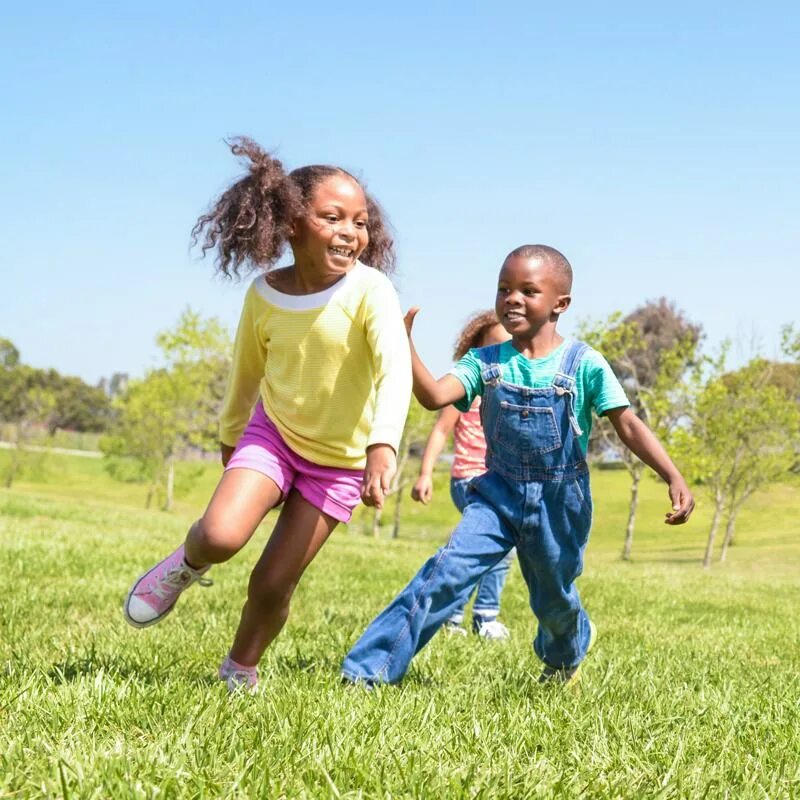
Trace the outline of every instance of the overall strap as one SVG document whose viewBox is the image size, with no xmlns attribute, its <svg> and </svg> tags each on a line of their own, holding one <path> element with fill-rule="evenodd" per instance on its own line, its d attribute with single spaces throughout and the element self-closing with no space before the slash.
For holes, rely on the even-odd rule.
<svg viewBox="0 0 800 800">
<path fill-rule="evenodd" d="M 571 340 L 566 343 L 560 366 L 553 379 L 552 385 L 557 395 L 569 395 L 569 413 L 570 423 L 575 433 L 579 436 L 583 433 L 577 420 L 574 410 L 576 374 L 582 358 L 589 348 L 585 343 L 575 340 Z"/>
<path fill-rule="evenodd" d="M 553 380 L 553 386 L 557 387 L 561 386 L 566 389 L 571 391 L 574 386 L 576 374 L 581 361 L 584 355 L 589 348 L 585 343 L 575 340 L 571 340 L 566 343 L 559 368 L 556 373 Z"/>
<path fill-rule="evenodd" d="M 481 377 L 484 384 L 494 385 L 502 378 L 502 373 L 499 361 L 500 344 L 494 344 L 477 350 L 478 357 L 481 363 Z"/>
</svg>

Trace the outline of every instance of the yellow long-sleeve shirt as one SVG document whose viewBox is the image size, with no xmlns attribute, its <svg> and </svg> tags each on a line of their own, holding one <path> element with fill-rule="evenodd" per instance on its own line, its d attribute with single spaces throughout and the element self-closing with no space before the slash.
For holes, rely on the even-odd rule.
<svg viewBox="0 0 800 800">
<path fill-rule="evenodd" d="M 358 469 L 365 467 L 367 446 L 380 443 L 389 444 L 397 451 L 409 405 L 412 381 L 409 345 L 396 292 L 386 275 L 359 263 L 329 289 L 309 295 L 288 295 L 274 290 L 262 275 L 254 280 L 247 292 L 235 342 L 232 368 L 220 421 L 220 441 L 233 447 L 241 436 L 259 396 L 267 413 L 292 451 L 319 465 Z"/>
</svg>

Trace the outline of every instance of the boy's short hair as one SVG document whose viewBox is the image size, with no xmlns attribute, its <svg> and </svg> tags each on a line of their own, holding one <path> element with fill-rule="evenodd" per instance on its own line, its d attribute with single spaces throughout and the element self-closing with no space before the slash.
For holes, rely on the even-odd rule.
<svg viewBox="0 0 800 800">
<path fill-rule="evenodd" d="M 550 246 L 538 244 L 526 244 L 516 248 L 507 255 L 506 260 L 513 257 L 529 259 L 540 259 L 546 262 L 551 268 L 564 294 L 569 294 L 572 288 L 573 274 L 572 268 L 569 262 L 561 252 Z"/>
</svg>

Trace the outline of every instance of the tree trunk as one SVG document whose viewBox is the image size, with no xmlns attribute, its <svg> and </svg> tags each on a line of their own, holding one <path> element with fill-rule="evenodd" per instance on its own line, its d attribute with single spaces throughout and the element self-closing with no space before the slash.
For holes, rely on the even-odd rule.
<svg viewBox="0 0 800 800">
<path fill-rule="evenodd" d="M 736 516 L 734 511 L 731 511 L 727 521 L 726 530 L 722 545 L 719 561 L 721 562 L 725 562 L 728 548 L 732 545 L 734 537 Z"/>
<path fill-rule="evenodd" d="M 379 538 L 380 534 L 380 526 L 382 514 L 382 509 L 375 508 L 373 516 L 372 527 L 372 534 L 374 538 Z"/>
<path fill-rule="evenodd" d="M 168 512 L 172 510 L 174 489 L 174 459 L 170 457 L 167 465 L 166 488 L 164 510 Z"/>
<path fill-rule="evenodd" d="M 146 510 L 151 508 L 151 506 L 155 489 L 154 485 L 151 483 L 148 488 L 145 505 Z"/>
<path fill-rule="evenodd" d="M 631 474 L 632 480 L 628 522 L 627 522 L 625 539 L 622 554 L 622 560 L 630 560 L 633 540 L 636 514 L 639 500 L 639 488 L 643 469 L 643 465 L 638 464 L 633 467 Z"/>
<path fill-rule="evenodd" d="M 396 498 L 393 521 L 392 539 L 396 539 L 399 537 L 399 533 L 401 518 L 401 504 L 404 493 L 405 484 L 402 481 L 398 486 L 396 492 Z"/>
<path fill-rule="evenodd" d="M 710 529 L 703 562 L 703 568 L 709 568 L 711 565 L 714 541 L 722 512 L 722 501 L 718 494 L 716 499 L 715 508 Z"/>
</svg>

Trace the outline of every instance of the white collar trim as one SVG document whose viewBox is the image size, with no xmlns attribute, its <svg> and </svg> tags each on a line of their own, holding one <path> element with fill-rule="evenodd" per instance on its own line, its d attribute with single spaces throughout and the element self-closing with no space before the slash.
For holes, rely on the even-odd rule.
<svg viewBox="0 0 800 800">
<path fill-rule="evenodd" d="M 368 268 L 360 262 L 356 262 L 355 266 L 333 285 L 322 291 L 310 294 L 300 295 L 291 295 L 278 291 L 267 282 L 264 275 L 258 277 L 254 282 L 257 292 L 272 305 L 285 310 L 301 311 L 319 308 L 328 304 L 335 295 L 341 291 L 352 281 L 355 274 Z"/>
</svg>

